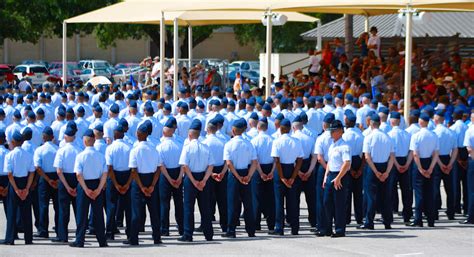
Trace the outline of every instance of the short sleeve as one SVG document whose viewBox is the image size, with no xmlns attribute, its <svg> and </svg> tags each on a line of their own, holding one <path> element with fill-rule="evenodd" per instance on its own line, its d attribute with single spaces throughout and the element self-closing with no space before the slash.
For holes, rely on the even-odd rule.
<svg viewBox="0 0 474 257">
<path fill-rule="evenodd" d="M 469 129 L 468 131 L 467 129 L 465 136 L 463 144 L 464 147 L 467 147 L 474 148 L 474 133 L 472 133 L 473 129 Z"/>
<path fill-rule="evenodd" d="M 106 165 L 112 166 L 113 164 L 113 158 L 112 151 L 112 147 L 108 147 L 107 149 L 106 147 L 105 156 L 105 161 Z"/>
<path fill-rule="evenodd" d="M 251 148 L 251 159 L 252 161 L 257 159 L 257 155 L 256 146 L 255 148 L 253 144 L 249 144 L 249 145 Z"/>
<path fill-rule="evenodd" d="M 416 138 L 417 138 L 416 135 L 412 137 L 410 141 L 410 147 L 409 149 L 414 152 L 417 152 L 418 146 Z"/>
<path fill-rule="evenodd" d="M 341 153 L 342 157 L 341 155 L 343 161 L 350 161 L 352 160 L 352 156 L 351 155 L 349 146 L 346 145 L 346 146 L 341 147 Z"/>
<path fill-rule="evenodd" d="M 35 167 L 33 159 L 33 156 L 31 156 L 28 161 L 29 161 L 29 165 L 27 166 L 28 168 L 28 172 L 33 173 L 31 172 L 35 172 Z"/>
<path fill-rule="evenodd" d="M 179 160 L 179 165 L 188 165 L 189 163 L 189 159 L 188 155 L 189 149 L 189 144 L 187 145 L 185 145 L 182 152 L 181 153 Z"/>
<path fill-rule="evenodd" d="M 210 148 L 208 148 L 209 152 L 208 162 L 208 166 L 214 166 L 215 164 L 215 160 L 212 153 L 211 154 Z"/>
<path fill-rule="evenodd" d="M 271 157 L 280 157 L 279 152 L 278 142 L 276 141 L 274 141 L 272 145 L 271 153 Z"/>
<path fill-rule="evenodd" d="M 366 137 L 365 139 L 364 137 L 363 146 L 363 153 L 370 153 L 370 145 L 369 143 L 370 137 Z"/>
<path fill-rule="evenodd" d="M 225 144 L 224 149 L 223 158 L 225 161 L 230 160 L 231 160 L 230 146 L 231 142 L 229 142 Z"/>
<path fill-rule="evenodd" d="M 11 158 L 9 154 L 8 153 L 5 159 L 4 166 L 4 172 L 7 173 L 12 173 L 12 171 Z"/>
<path fill-rule="evenodd" d="M 160 154 L 156 148 L 153 148 L 155 157 L 156 157 L 156 163 L 155 161 L 156 167 L 158 167 L 162 165 L 162 159 Z"/>
<path fill-rule="evenodd" d="M 134 148 L 131 152 L 130 154 L 129 161 L 129 168 L 137 168 L 138 164 L 137 163 L 137 153 L 136 149 L 138 148 Z"/>
<path fill-rule="evenodd" d="M 101 159 L 103 160 L 102 174 L 105 173 L 109 172 L 108 171 L 107 166 L 105 159 L 106 158 Z"/>
<path fill-rule="evenodd" d="M 39 167 L 43 166 L 42 165 L 42 161 L 40 153 L 41 153 L 41 148 L 37 148 L 35 152 L 34 153 L 33 160 L 34 166 Z"/>
<path fill-rule="evenodd" d="M 83 172 L 83 166 L 82 159 L 82 155 L 79 156 L 78 155 L 75 161 L 74 170 L 74 172 L 77 174 L 82 174 Z"/>
<path fill-rule="evenodd" d="M 62 168 L 62 159 L 63 159 L 62 157 L 63 151 L 59 150 L 56 155 L 54 161 L 53 166 L 56 168 Z"/>
</svg>

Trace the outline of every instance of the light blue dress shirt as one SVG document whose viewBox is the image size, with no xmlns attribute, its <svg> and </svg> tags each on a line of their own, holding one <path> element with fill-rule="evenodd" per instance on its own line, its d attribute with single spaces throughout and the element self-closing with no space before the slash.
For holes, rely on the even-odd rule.
<svg viewBox="0 0 474 257">
<path fill-rule="evenodd" d="M 161 164 L 162 162 L 159 155 L 157 149 L 156 151 L 156 146 L 147 141 L 138 142 L 137 146 L 132 149 L 130 153 L 129 164 L 129 168 L 136 168 L 138 173 L 145 174 L 154 173 Z"/>
<path fill-rule="evenodd" d="M 463 146 L 465 134 L 468 128 L 462 121 L 463 120 L 458 120 L 449 128 L 456 133 L 457 139 L 457 144 L 460 148 L 461 147 Z"/>
<path fill-rule="evenodd" d="M 246 140 L 241 136 L 234 136 L 230 141 L 225 144 L 224 151 L 224 155 L 223 157 L 225 161 L 230 160 L 236 169 L 247 169 L 253 160 L 257 160 L 257 154 L 255 149 L 250 141 Z"/>
<path fill-rule="evenodd" d="M 74 165 L 76 157 L 80 152 L 80 149 L 72 142 L 68 143 L 67 142 L 64 146 L 59 148 L 55 158 L 54 161 L 54 167 L 56 168 L 60 168 L 65 173 L 74 173 Z"/>
<path fill-rule="evenodd" d="M 271 156 L 280 158 L 280 164 L 295 164 L 297 158 L 304 158 L 304 154 L 302 144 L 297 138 L 292 137 L 287 133 L 281 135 L 278 139 L 274 140 L 272 147 Z"/>
<path fill-rule="evenodd" d="M 426 128 L 421 128 L 420 131 L 411 137 L 410 146 L 410 150 L 411 150 L 418 153 L 420 158 L 427 158 L 431 157 L 434 152 L 435 151 L 439 150 L 439 142 L 438 138 L 435 133 L 431 131 Z"/>
<path fill-rule="evenodd" d="M 96 140 L 95 140 L 94 144 L 94 148 L 101 153 L 105 155 L 107 147 L 107 145 L 104 139 L 98 139 Z M 128 160 L 128 157 L 127 158 Z"/>
<path fill-rule="evenodd" d="M 210 150 L 212 157 L 214 161 L 214 166 L 220 166 L 224 165 L 223 153 L 224 151 L 225 141 L 219 138 L 215 135 L 214 134 L 210 134 L 201 142 L 204 144 L 208 146 Z"/>
<path fill-rule="evenodd" d="M 179 136 L 184 137 L 184 138 L 188 136 L 188 131 L 190 126 L 192 122 L 192 119 L 187 115 L 178 115 L 176 118 L 177 124 L 177 128 L 176 132 Z"/>
<path fill-rule="evenodd" d="M 57 146 L 51 142 L 46 142 L 41 146 L 36 149 L 34 155 L 34 163 L 35 167 L 39 167 L 46 173 L 54 173 L 57 171 L 54 167 L 54 162 L 56 154 L 58 150 L 58 146 Z"/>
<path fill-rule="evenodd" d="M 271 151 L 273 142 L 273 138 L 266 133 L 264 132 L 260 132 L 257 136 L 252 139 L 251 142 L 254 147 L 256 151 L 257 157 L 258 162 L 261 164 L 272 164 L 274 160 L 272 156 L 271 155 Z"/>
<path fill-rule="evenodd" d="M 103 126 L 104 138 L 110 138 L 112 141 L 114 138 L 114 130 L 118 125 L 118 118 L 109 118 L 104 124 Z"/>
<path fill-rule="evenodd" d="M 115 139 L 112 144 L 107 147 L 105 151 L 105 155 L 106 165 L 112 166 L 114 171 L 129 171 L 128 163 L 129 165 L 129 158 L 131 150 L 131 145 L 127 144 L 123 139 Z"/>
<path fill-rule="evenodd" d="M 474 126 L 472 126 L 466 131 L 464 140 L 463 145 L 465 147 L 471 147 L 469 148 L 474 149 Z M 473 157 L 472 155 L 471 158 Z"/>
<path fill-rule="evenodd" d="M 363 145 L 364 137 L 360 129 L 356 128 L 349 128 L 343 133 L 342 138 L 344 141 L 349 147 L 351 154 L 351 156 L 360 156 L 361 158 L 362 153 L 362 149 Z"/>
<path fill-rule="evenodd" d="M 294 132 L 291 136 L 299 140 L 301 147 L 303 151 L 303 157 L 301 158 L 305 159 L 310 158 L 312 153 L 314 150 L 315 141 L 314 138 L 311 137 L 302 132 L 302 131 L 299 130 Z"/>
<path fill-rule="evenodd" d="M 180 156 L 179 164 L 188 166 L 191 172 L 196 173 L 201 173 L 206 171 L 209 166 L 213 166 L 214 162 L 213 157 L 208 146 L 200 142 L 196 139 L 192 139 L 189 143 L 184 145 L 183 150 Z"/>
<path fill-rule="evenodd" d="M 329 151 L 328 168 L 330 172 L 340 172 L 340 170 L 344 162 L 348 161 L 350 162 L 352 157 L 351 154 L 349 146 L 341 137 L 340 139 L 335 142 L 333 141 L 329 147 Z"/>
<path fill-rule="evenodd" d="M 177 140 L 173 139 L 173 137 L 162 137 L 161 140 L 161 144 L 159 144 L 156 148 L 159 154 L 164 166 L 169 169 L 179 168 L 179 160 L 183 147 L 183 143 Z"/>
<path fill-rule="evenodd" d="M 6 156 L 9 152 L 9 150 L 3 146 L 0 146 L 0 176 L 4 176 L 8 175 L 7 171 L 5 170 L 4 169 L 5 160 Z"/>
<path fill-rule="evenodd" d="M 86 147 L 82 152 L 77 155 L 74 167 L 75 174 L 81 174 L 85 180 L 90 180 L 97 179 L 101 178 L 102 174 L 107 172 L 107 168 L 105 158 L 105 156 L 96 150 L 92 147 Z"/>
<path fill-rule="evenodd" d="M 329 149 L 330 146 L 333 140 L 332 139 L 329 131 L 326 131 L 318 137 L 315 144 L 315 148 L 313 153 L 318 155 L 322 155 L 325 161 L 327 162 L 329 157 L 328 153 Z"/>
<path fill-rule="evenodd" d="M 440 124 L 438 125 L 437 125 L 433 131 L 437 136 L 439 141 L 439 155 L 450 155 L 453 150 L 458 147 L 458 143 L 457 136 L 455 132 L 447 128 L 446 126 Z"/>
<path fill-rule="evenodd" d="M 16 147 L 6 155 L 4 163 L 4 172 L 11 173 L 15 177 L 27 177 L 29 172 L 35 172 L 33 160 L 33 155 L 29 153 L 20 147 Z"/>
<path fill-rule="evenodd" d="M 407 157 L 410 149 L 409 149 L 411 137 L 411 134 L 397 126 L 396 126 L 392 128 L 392 130 L 388 132 L 388 135 L 392 140 L 394 147 L 395 153 L 395 157 Z"/>
<path fill-rule="evenodd" d="M 374 163 L 384 163 L 389 160 L 390 154 L 394 152 L 394 147 L 391 138 L 386 134 L 378 129 L 372 129 L 372 132 L 368 136 L 364 138 L 363 149 L 363 153 L 369 153 Z"/>
</svg>

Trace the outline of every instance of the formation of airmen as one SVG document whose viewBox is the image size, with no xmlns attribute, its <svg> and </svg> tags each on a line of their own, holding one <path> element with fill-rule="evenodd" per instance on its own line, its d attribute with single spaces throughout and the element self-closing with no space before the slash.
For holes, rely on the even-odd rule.
<svg viewBox="0 0 474 257">
<path fill-rule="evenodd" d="M 86 233 L 95 235 L 100 247 L 106 247 L 119 231 L 118 227 L 125 227 L 126 244 L 137 245 L 148 214 L 155 244 L 162 244 L 161 238 L 170 235 L 170 208 L 172 198 L 180 241 L 191 242 L 195 231 L 201 231 L 209 242 L 214 238 L 213 222 L 218 214 L 222 237 L 235 238 L 241 213 L 248 237 L 263 229 L 262 216 L 270 234 L 284 236 L 285 227 L 289 227 L 292 235 L 298 235 L 300 227 L 300 196 L 304 193 L 309 215 L 308 222 L 317 236 L 343 237 L 353 216 L 360 229 L 374 230 L 378 212 L 385 229 L 391 229 L 394 212 L 398 212 L 399 190 L 403 208 L 401 215 L 407 226 L 422 227 L 425 223 L 432 228 L 438 218 L 442 200 L 446 202 L 448 219 L 452 221 L 462 208 L 467 217 L 465 224 L 474 224 L 474 127 L 461 119 L 468 108 L 456 107 L 452 113 L 453 124 L 446 126 L 444 109 L 428 105 L 420 110 L 413 108 L 406 123 L 395 99 L 386 106 L 367 93 L 356 99 L 350 94 L 315 96 L 287 97 L 279 93 L 264 100 L 245 89 L 237 101 L 231 87 L 222 92 L 218 87 L 208 90 L 198 87 L 193 92 L 184 88 L 179 91 L 177 100 L 172 100 L 172 92 L 168 87 L 160 100 L 156 90 L 135 90 L 129 85 L 103 86 L 45 85 L 19 92 L 17 87 L 0 88 L 0 195 L 7 219 L 5 240 L 0 243 L 13 245 L 19 233 L 24 233 L 25 244 L 33 244 L 33 237 L 50 238 L 49 212 L 51 199 L 54 207 L 54 243 L 69 243 L 68 230 L 72 208 L 76 223 L 75 239 L 68 244 L 72 247 L 83 247 Z M 197 201 L 202 224 L 195 229 L 194 209 Z M 442 180 L 447 200 L 441 199 L 440 187 Z"/>
</svg>

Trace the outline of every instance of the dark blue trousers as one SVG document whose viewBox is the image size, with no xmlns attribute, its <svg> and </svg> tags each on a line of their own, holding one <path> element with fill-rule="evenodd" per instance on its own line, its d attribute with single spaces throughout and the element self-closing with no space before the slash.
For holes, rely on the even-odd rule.
<svg viewBox="0 0 474 257">
<path fill-rule="evenodd" d="M 55 213 L 54 217 L 55 225 L 55 231 L 57 235 L 58 227 L 59 212 L 58 203 L 58 190 L 50 186 L 44 178 L 40 176 L 38 184 L 38 190 L 37 188 L 39 199 L 39 228 L 38 232 L 44 235 L 48 235 L 49 221 L 49 203 L 52 198 L 53 204 L 53 208 Z M 44 174 L 53 180 L 58 180 L 58 176 L 56 172 L 46 173 Z"/>
<path fill-rule="evenodd" d="M 171 196 L 173 199 L 175 210 L 175 219 L 177 223 L 178 227 L 179 234 L 182 235 L 184 230 L 183 225 L 184 210 L 183 209 L 183 182 L 177 189 L 172 186 L 163 174 L 160 174 L 159 185 L 160 206 L 161 228 L 161 234 L 169 233 L 170 220 L 169 222 Z M 169 176 L 173 179 L 177 179 L 180 173 L 180 168 L 167 169 Z"/>
<path fill-rule="evenodd" d="M 367 174 L 367 211 L 365 221 L 365 225 L 370 227 L 374 227 L 374 220 L 376 212 L 376 208 L 377 198 L 382 198 L 381 210 L 383 221 L 383 223 L 387 225 L 393 223 L 392 200 L 392 188 L 390 174 L 385 182 L 381 182 L 375 175 L 373 171 L 370 168 Z M 382 173 L 386 173 L 387 163 L 374 163 L 378 171 Z"/>
<path fill-rule="evenodd" d="M 39 180 L 39 176 L 35 172 L 35 176 L 32 188 L 30 189 L 31 201 L 34 219 L 34 223 L 33 225 L 38 229 L 36 230 L 40 230 L 40 214 L 39 199 L 38 188 Z M 21 227 L 22 222 L 21 219 L 16 221 L 18 225 L 19 223 Z"/>
<path fill-rule="evenodd" d="M 210 206 L 210 190 L 209 185 L 206 181 L 206 185 L 203 190 L 204 191 L 200 191 L 196 188 L 194 186 L 190 179 L 186 176 L 184 179 L 184 237 L 188 238 L 192 238 L 193 235 L 195 222 L 194 221 L 194 209 L 196 200 L 197 200 L 201 217 L 201 225 L 204 235 L 207 240 L 212 240 L 213 235 L 212 220 L 212 216 Z M 199 173 L 192 173 L 193 177 L 198 181 L 204 180 L 205 172 Z"/>
<path fill-rule="evenodd" d="M 455 183 L 453 174 L 454 169 L 447 175 L 441 171 L 439 165 L 436 166 L 433 172 L 433 186 L 435 210 L 434 209 L 435 215 L 436 220 L 438 216 L 438 210 L 441 208 L 442 202 L 440 190 L 441 180 L 443 183 L 446 195 L 446 199 L 447 213 L 448 218 L 454 218 L 455 212 L 455 204 L 454 197 L 455 193 L 454 188 Z M 446 165 L 450 162 L 450 155 L 440 155 L 439 157 L 442 163 Z"/>
<path fill-rule="evenodd" d="M 71 196 L 67 191 L 65 187 L 61 181 L 58 185 L 58 199 L 59 205 L 58 203 L 59 214 L 57 228 L 58 226 L 58 236 L 60 240 L 67 241 L 68 239 L 68 226 L 70 218 L 70 205 L 72 204 L 74 215 L 77 221 L 76 197 Z M 75 173 L 63 173 L 64 177 L 71 188 L 77 188 L 78 183 Z"/>
<path fill-rule="evenodd" d="M 322 166 L 323 165 L 318 164 L 316 170 L 317 170 L 316 177 L 316 213 L 317 229 L 321 232 L 326 232 L 327 225 L 323 199 L 324 199 L 324 190 L 322 186 L 324 180 L 325 170 Z"/>
<path fill-rule="evenodd" d="M 17 195 L 12 186 L 9 186 L 7 198 L 7 203 L 8 207 L 7 212 L 7 224 L 5 240 L 7 242 L 14 242 L 14 238 L 17 233 L 16 228 L 17 230 L 17 217 L 21 218 L 23 227 L 25 243 L 31 243 L 33 239 L 32 232 L 31 200 L 31 195 L 28 194 L 27 198 L 23 202 Z M 15 177 L 15 182 L 18 188 L 22 189 L 26 188 L 28 177 L 23 177 L 19 178 Z"/>
<path fill-rule="evenodd" d="M 116 220 L 118 202 L 122 201 L 125 210 L 126 228 L 125 232 L 128 238 L 131 224 L 131 220 L 130 189 L 123 195 L 118 192 L 115 187 L 111 179 L 109 177 L 107 180 L 106 195 L 106 234 L 113 235 L 115 230 L 117 230 L 117 225 Z M 118 184 L 122 186 L 126 184 L 131 174 L 129 170 L 127 171 L 114 171 L 115 177 Z"/>
<path fill-rule="evenodd" d="M 422 214 L 423 212 L 427 215 L 428 224 L 434 224 L 435 213 L 433 188 L 433 174 L 430 178 L 426 178 L 418 171 L 418 167 L 413 173 L 413 183 L 415 198 L 415 215 L 414 222 L 418 224 L 422 224 Z M 421 165 L 424 169 L 428 169 L 431 163 L 431 158 L 420 158 Z"/>
<path fill-rule="evenodd" d="M 216 210 L 216 203 L 218 208 L 219 214 L 219 221 L 222 232 L 227 232 L 227 222 L 228 218 L 227 209 L 227 176 L 224 176 L 221 182 L 218 182 L 211 178 L 207 181 L 210 188 L 211 209 L 211 213 L 214 217 Z M 213 169 L 213 173 L 221 173 L 224 166 L 215 166 Z"/>
<path fill-rule="evenodd" d="M 413 215 L 413 198 L 412 175 L 413 165 L 410 165 L 407 171 L 403 173 L 399 173 L 395 166 L 392 169 L 392 173 L 390 176 L 392 179 L 392 206 L 397 205 L 398 210 L 398 184 L 401 190 L 402 204 L 403 204 L 402 215 L 405 223 L 410 221 Z M 407 158 L 405 157 L 396 157 L 397 162 L 401 165 L 405 165 Z"/>
<path fill-rule="evenodd" d="M 255 172 L 253 177 L 251 181 L 254 212 L 254 215 L 256 219 L 256 224 L 257 230 L 261 228 L 261 219 L 262 213 L 266 220 L 268 230 L 274 230 L 275 224 L 275 201 L 273 180 L 267 181 L 263 181 L 258 173 L 259 172 Z M 268 164 L 259 164 L 264 174 L 268 174 L 272 171 L 273 163 Z"/>
<path fill-rule="evenodd" d="M 323 198 L 327 226 L 325 231 L 320 232 L 327 234 L 332 233 L 332 225 L 334 219 L 335 231 L 336 234 L 345 234 L 346 226 L 346 213 L 347 203 L 346 205 L 348 190 L 349 178 L 350 174 L 346 174 L 341 180 L 342 188 L 338 190 L 335 189 L 334 185 L 331 181 L 336 178 L 339 172 L 329 172 L 326 182 L 324 190 L 324 200 Z"/>
<path fill-rule="evenodd" d="M 0 186 L 4 188 L 8 187 L 9 183 L 7 174 L 2 176 L 0 176 Z M 7 196 L 3 197 L 4 196 L 0 196 L 0 199 L 3 203 L 3 205 L 5 216 L 7 216 Z M 8 196 L 8 193 L 7 194 Z"/>
<path fill-rule="evenodd" d="M 363 186 L 363 175 L 355 179 L 351 174 L 347 174 L 348 187 L 346 206 L 346 224 L 349 224 L 351 220 L 352 208 L 352 198 L 353 196 L 354 215 L 355 219 L 358 224 L 361 224 L 363 219 L 363 202 L 362 198 L 363 198 L 362 192 Z M 356 155 L 352 156 L 351 167 L 350 171 L 358 171 L 362 164 L 362 160 L 360 156 Z"/>
<path fill-rule="evenodd" d="M 462 208 L 463 214 L 467 213 L 468 209 L 468 188 L 469 186 L 467 182 L 468 181 L 467 176 L 467 169 L 463 168 L 456 160 L 455 165 L 454 173 L 455 179 L 454 177 L 455 183 L 455 210 L 460 213 Z M 467 161 L 468 157 L 467 148 L 463 147 L 458 149 L 458 159 Z"/>
<path fill-rule="evenodd" d="M 77 197 L 76 201 L 77 209 L 76 221 L 77 225 L 75 242 L 79 245 L 83 245 L 85 240 L 85 235 L 88 224 L 88 220 L 89 206 L 91 206 L 93 217 L 92 222 L 94 226 L 95 230 L 95 235 L 100 246 L 106 244 L 104 217 L 103 207 L 104 209 L 104 192 L 100 193 L 95 200 L 90 199 L 85 193 L 84 189 L 78 184 L 77 191 Z M 98 188 L 100 181 L 99 179 L 95 179 L 91 180 L 85 180 L 85 183 L 89 189 L 94 190 Z"/>
<path fill-rule="evenodd" d="M 468 182 L 469 188 L 468 186 L 469 193 L 468 200 L 469 198 L 468 209 L 468 218 L 467 218 L 469 222 L 474 222 L 474 160 L 470 159 L 469 158 L 468 169 L 468 175 L 467 173 Z"/>
<path fill-rule="evenodd" d="M 132 210 L 130 234 L 130 245 L 138 245 L 138 235 L 140 230 L 143 223 L 143 218 L 146 210 L 145 207 L 148 207 L 150 218 L 152 230 L 152 236 L 155 242 L 159 241 L 161 240 L 160 225 L 160 208 L 159 187 L 159 183 L 156 183 L 155 188 L 153 192 L 150 197 L 145 196 L 141 191 L 137 183 L 133 180 L 131 190 L 131 200 Z M 143 186 L 147 187 L 151 186 L 153 180 L 154 172 L 149 174 L 138 174 L 143 185 Z"/>
<path fill-rule="evenodd" d="M 285 205 L 286 209 L 287 218 L 291 226 L 292 233 L 298 233 L 299 229 L 299 202 L 298 197 L 300 182 L 301 181 L 296 178 L 291 188 L 286 187 L 281 181 L 277 171 L 275 173 L 274 177 L 275 203 L 276 214 L 275 221 L 275 231 L 279 232 L 283 231 L 284 227 L 285 213 Z M 288 179 L 291 178 L 294 168 L 294 164 L 281 164 L 283 172 L 283 176 Z"/>
<path fill-rule="evenodd" d="M 295 180 L 299 180 L 299 185 L 297 194 L 298 206 L 300 206 L 300 198 L 302 192 L 304 192 L 308 210 L 308 220 L 311 226 L 312 227 L 316 227 L 316 207 L 315 203 L 316 199 L 316 177 L 314 171 L 307 181 L 302 181 L 298 176 Z M 301 169 L 300 170 L 304 173 L 309 172 L 310 162 L 311 164 L 311 157 L 303 160 Z"/>
<path fill-rule="evenodd" d="M 227 188 L 227 204 L 228 202 L 227 208 L 228 220 L 227 233 L 235 234 L 237 224 L 239 220 L 240 210 L 242 203 L 244 207 L 244 212 L 245 228 L 247 233 L 251 235 L 255 234 L 255 217 L 253 212 L 252 193 L 251 184 L 245 185 L 240 183 L 234 176 L 230 171 L 228 175 Z M 248 176 L 248 169 L 236 169 L 237 173 L 241 176 Z"/>
</svg>

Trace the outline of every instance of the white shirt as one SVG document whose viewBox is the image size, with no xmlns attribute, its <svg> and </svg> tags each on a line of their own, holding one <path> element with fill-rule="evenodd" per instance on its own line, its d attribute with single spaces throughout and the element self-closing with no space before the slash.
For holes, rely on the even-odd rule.
<svg viewBox="0 0 474 257">
<path fill-rule="evenodd" d="M 224 151 L 224 155 L 223 157 L 225 161 L 230 160 L 236 169 L 247 169 L 253 160 L 257 160 L 257 154 L 255 149 L 250 141 L 246 140 L 241 136 L 236 136 L 225 144 Z"/>
<path fill-rule="evenodd" d="M 281 135 L 278 139 L 274 140 L 272 147 L 271 156 L 280 158 L 280 163 L 285 164 L 294 164 L 297 158 L 304 158 L 303 148 L 302 148 L 301 143 L 297 138 L 291 137 L 286 133 Z"/>
<path fill-rule="evenodd" d="M 225 141 L 219 138 L 214 134 L 209 134 L 202 143 L 208 146 L 210 150 L 212 157 L 214 161 L 214 166 L 220 166 L 224 165 L 223 153 L 224 151 Z"/>
<path fill-rule="evenodd" d="M 54 167 L 62 169 L 63 173 L 74 173 L 74 166 L 76 157 L 80 152 L 79 148 L 72 142 L 70 143 L 66 143 L 63 147 L 59 148 L 54 160 Z"/>
<path fill-rule="evenodd" d="M 332 142 L 329 148 L 329 155 L 328 164 L 327 164 L 330 172 L 340 172 L 340 170 L 344 162 L 349 161 L 351 161 L 352 156 L 351 155 L 349 147 L 342 138 L 334 142 Z"/>
<path fill-rule="evenodd" d="M 105 156 L 96 150 L 92 147 L 86 147 L 82 152 L 78 154 L 75 161 L 74 170 L 75 174 L 82 174 L 84 180 L 88 180 L 97 179 L 101 178 L 102 174 L 107 172 L 107 168 L 105 158 Z"/>
<path fill-rule="evenodd" d="M 145 174 L 154 173 L 159 166 L 161 165 L 162 161 L 155 147 L 151 143 L 144 141 L 140 141 L 136 147 L 132 149 L 130 153 L 129 164 L 129 168 L 136 168 L 138 173 Z"/>
<path fill-rule="evenodd" d="M 57 146 L 51 142 L 46 142 L 41 146 L 36 149 L 34 155 L 34 163 L 35 167 L 39 167 L 46 173 L 54 173 L 57 171 L 54 167 L 54 162 L 56 154 L 58 150 L 58 146 Z"/>
<path fill-rule="evenodd" d="M 432 157 L 433 152 L 439 150 L 439 142 L 438 138 L 435 133 L 431 131 L 426 128 L 421 128 L 419 132 L 412 136 L 410 143 L 410 150 L 411 150 L 418 153 L 420 158 L 428 158 Z"/>
<path fill-rule="evenodd" d="M 272 164 L 274 160 L 272 156 L 271 157 L 271 153 L 273 142 L 273 138 L 266 133 L 264 132 L 259 132 L 259 134 L 251 140 L 251 142 L 254 147 L 256 151 L 257 157 L 258 162 L 261 164 Z"/>
<path fill-rule="evenodd" d="M 182 152 L 180 156 L 179 164 L 188 166 L 191 172 L 196 173 L 201 173 L 206 172 L 207 166 L 214 166 L 214 161 L 213 156 L 210 151 L 208 146 L 200 142 L 196 139 L 192 139 L 189 143 L 184 145 Z"/>
<path fill-rule="evenodd" d="M 112 144 L 106 148 L 105 153 L 106 164 L 109 166 L 112 166 L 114 171 L 128 171 L 129 169 L 128 165 L 131 148 L 131 146 L 123 141 L 123 139 L 115 139 Z"/>
<path fill-rule="evenodd" d="M 179 168 L 179 159 L 183 148 L 183 144 L 179 141 L 174 139 L 171 137 L 162 137 L 161 140 L 161 144 L 159 144 L 156 148 L 159 154 L 163 164 L 167 169 L 170 169 Z"/>
<path fill-rule="evenodd" d="M 384 163 L 389 160 L 390 154 L 394 152 L 394 147 L 392 141 L 388 135 L 378 129 L 372 129 L 371 133 L 365 137 L 363 145 L 363 153 L 369 153 L 374 163 Z"/>
<path fill-rule="evenodd" d="M 11 174 L 15 177 L 25 177 L 29 175 L 27 174 L 35 171 L 33 160 L 33 155 L 29 153 L 20 147 L 15 147 L 12 151 L 6 154 L 4 164 L 4 172 Z"/>
<path fill-rule="evenodd" d="M 0 176 L 4 176 L 8 175 L 7 171 L 5 170 L 4 169 L 5 160 L 6 156 L 9 152 L 10 151 L 6 148 L 2 146 L 0 146 Z"/>
</svg>

